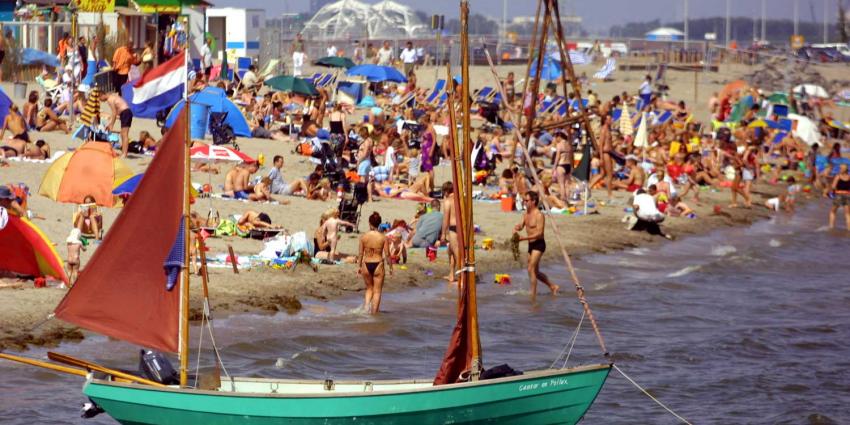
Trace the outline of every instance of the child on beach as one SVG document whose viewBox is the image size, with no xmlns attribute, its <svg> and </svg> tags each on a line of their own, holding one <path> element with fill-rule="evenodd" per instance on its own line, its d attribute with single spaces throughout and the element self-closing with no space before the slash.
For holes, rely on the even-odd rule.
<svg viewBox="0 0 850 425">
<path fill-rule="evenodd" d="M 68 268 L 68 274 L 69 284 L 73 285 L 76 280 L 80 266 L 80 253 L 86 249 L 81 240 L 81 233 L 80 229 L 75 227 L 71 231 L 66 241 L 67 245 L 67 257 L 66 261 Z"/>
<path fill-rule="evenodd" d="M 784 208 L 786 212 L 793 212 L 795 206 L 796 196 L 801 190 L 800 185 L 796 183 L 796 179 L 792 176 L 787 179 L 788 186 L 779 196 L 768 199 L 764 204 L 766 208 L 776 211 L 780 211 L 780 208 Z"/>
</svg>

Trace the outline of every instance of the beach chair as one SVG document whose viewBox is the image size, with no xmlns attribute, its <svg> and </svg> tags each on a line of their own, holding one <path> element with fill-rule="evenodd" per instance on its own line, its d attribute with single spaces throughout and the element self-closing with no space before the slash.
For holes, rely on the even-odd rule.
<svg viewBox="0 0 850 425">
<path fill-rule="evenodd" d="M 574 110 L 578 110 L 579 109 L 578 100 L 574 98 L 575 99 L 571 99 L 569 104 L 570 108 Z M 581 99 L 581 101 L 582 107 L 587 108 L 588 103 L 589 103 L 588 99 Z"/>
<path fill-rule="evenodd" d="M 482 88 L 475 93 L 473 97 L 476 103 L 479 103 L 484 101 L 488 102 L 492 102 L 492 98 L 496 95 L 497 91 L 491 87 L 487 86 Z"/>
<path fill-rule="evenodd" d="M 62 95 L 62 84 L 55 80 L 51 79 L 45 79 L 42 75 L 36 76 L 36 81 L 39 85 L 45 92 L 45 95 L 53 101 L 54 105 L 58 105 Z"/>
<path fill-rule="evenodd" d="M 264 81 L 268 77 L 277 74 L 277 70 L 280 64 L 280 59 L 270 59 L 265 65 L 258 76 L 260 81 Z"/>
<path fill-rule="evenodd" d="M 320 73 L 314 73 L 312 76 L 308 77 L 304 77 L 304 80 L 308 81 L 315 84 L 316 81 L 324 76 L 326 74 Z"/>
<path fill-rule="evenodd" d="M 438 99 L 436 103 L 432 105 L 437 109 L 439 109 L 446 105 L 447 99 L 447 93 L 444 92 Z"/>
<path fill-rule="evenodd" d="M 331 73 L 329 73 L 324 75 L 321 79 L 314 81 L 314 85 L 318 88 L 324 88 L 334 83 L 335 77 L 336 76 Z"/>
<path fill-rule="evenodd" d="M 665 111 L 658 115 L 655 121 L 655 125 L 660 125 L 664 124 L 669 121 L 673 118 L 673 113 L 670 111 Z"/>
<path fill-rule="evenodd" d="M 428 104 L 433 104 L 444 90 L 446 85 L 446 80 L 442 79 L 438 79 L 435 84 L 434 88 L 430 91 L 426 97 L 424 102 Z"/>
<path fill-rule="evenodd" d="M 602 68 L 594 74 L 593 78 L 605 81 L 610 80 L 612 76 L 616 69 L 616 59 L 612 57 L 608 58 L 605 64 Z"/>
</svg>

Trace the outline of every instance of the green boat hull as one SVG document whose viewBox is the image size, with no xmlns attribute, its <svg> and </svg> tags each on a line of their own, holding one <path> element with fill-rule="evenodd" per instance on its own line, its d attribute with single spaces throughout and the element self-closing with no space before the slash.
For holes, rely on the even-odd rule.
<svg viewBox="0 0 850 425">
<path fill-rule="evenodd" d="M 223 382 L 221 391 L 153 387 L 90 379 L 82 391 L 121 424 L 179 425 L 192 424 L 215 425 L 307 425 L 368 424 L 381 425 L 498 423 L 503 424 L 574 424 L 581 419 L 600 391 L 610 371 L 610 365 L 595 365 L 559 370 L 534 371 L 519 376 L 440 386 L 434 386 L 422 381 L 333 382 L 329 381 L 293 381 L 258 379 Z"/>
</svg>

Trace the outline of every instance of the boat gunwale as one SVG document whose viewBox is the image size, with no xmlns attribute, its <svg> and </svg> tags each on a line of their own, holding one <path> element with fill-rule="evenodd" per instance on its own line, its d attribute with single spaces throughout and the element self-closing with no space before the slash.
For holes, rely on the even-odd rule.
<svg viewBox="0 0 850 425">
<path fill-rule="evenodd" d="M 609 373 L 613 363 L 605 364 L 584 365 L 563 369 L 544 369 L 525 372 L 521 375 L 467 382 L 400 390 L 344 392 L 325 391 L 321 392 L 300 394 L 241 392 L 193 389 L 195 388 L 159 387 L 145 386 L 133 383 L 124 383 L 92 378 L 88 379 L 84 385 L 84 390 L 91 383 L 111 387 L 120 387 L 137 390 L 163 392 L 171 392 L 192 395 L 225 396 L 260 398 L 315 398 L 384 396 L 425 392 L 442 391 L 480 386 L 487 384 L 506 383 L 557 375 L 579 373 L 607 369 Z M 233 381 L 263 382 L 283 384 L 299 384 L 322 385 L 326 380 L 306 380 L 263 378 L 234 378 Z M 379 380 L 375 381 L 363 380 L 332 381 L 336 384 L 344 384 L 348 385 L 369 383 L 374 384 L 391 385 L 425 383 L 432 381 L 418 380 Z M 226 381 L 222 381 L 222 386 L 226 385 Z"/>
</svg>

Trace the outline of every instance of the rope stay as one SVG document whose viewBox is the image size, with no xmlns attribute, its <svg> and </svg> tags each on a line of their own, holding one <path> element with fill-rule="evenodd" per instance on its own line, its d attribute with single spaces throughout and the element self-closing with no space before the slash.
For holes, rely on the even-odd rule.
<svg viewBox="0 0 850 425">
<path fill-rule="evenodd" d="M 669 413 L 678 419 L 683 423 L 687 425 L 693 425 L 689 421 L 675 412 L 659 400 L 653 396 L 636 382 L 622 371 L 617 365 L 612 363 L 612 367 L 616 370 L 633 385 L 653 401 L 664 409 Z"/>
<path fill-rule="evenodd" d="M 550 369 L 554 369 L 556 365 L 563 356 L 564 360 L 561 369 L 565 369 L 573 348 L 585 317 L 585 312 L 582 310 L 582 314 L 575 330 L 574 331 L 570 341 L 568 342 L 550 366 Z"/>
</svg>

